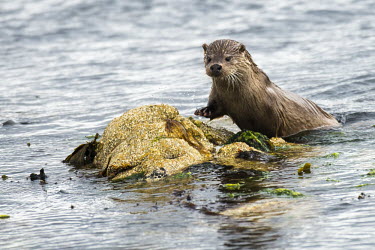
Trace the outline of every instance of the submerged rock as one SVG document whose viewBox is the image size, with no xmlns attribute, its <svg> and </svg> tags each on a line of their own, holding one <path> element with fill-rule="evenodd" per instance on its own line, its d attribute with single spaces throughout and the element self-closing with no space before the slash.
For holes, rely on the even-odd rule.
<svg viewBox="0 0 375 250">
<path fill-rule="evenodd" d="M 222 165 L 234 166 L 238 168 L 259 170 L 260 171 L 268 171 L 270 166 L 264 163 L 276 159 L 276 157 L 250 146 L 243 142 L 233 142 L 235 143 L 228 144 L 219 149 L 218 153 L 215 156 L 215 163 Z"/>
<path fill-rule="evenodd" d="M 302 193 L 292 190 L 291 190 L 284 188 L 276 188 L 278 189 L 268 190 L 268 193 L 280 196 L 286 196 L 295 198 L 299 197 L 303 197 L 304 195 Z"/>
<path fill-rule="evenodd" d="M 16 124 L 17 123 L 12 120 L 8 120 L 2 123 L 3 126 L 11 126 Z"/>
<path fill-rule="evenodd" d="M 272 217 L 285 213 L 289 209 L 291 204 L 294 201 L 288 200 L 280 200 L 276 199 L 274 200 L 264 200 L 258 201 L 251 203 L 246 204 L 220 212 L 221 215 L 233 217 L 244 217 L 257 216 L 262 215 L 263 218 Z"/>
</svg>

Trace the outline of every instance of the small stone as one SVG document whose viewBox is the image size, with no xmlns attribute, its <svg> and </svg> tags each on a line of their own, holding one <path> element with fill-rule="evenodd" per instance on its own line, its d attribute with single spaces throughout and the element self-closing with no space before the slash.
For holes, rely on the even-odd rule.
<svg viewBox="0 0 375 250">
<path fill-rule="evenodd" d="M 2 124 L 4 125 L 2 126 L 11 126 L 16 124 L 17 123 L 12 120 L 8 120 Z"/>
<path fill-rule="evenodd" d="M 365 199 L 366 196 L 365 193 L 362 192 L 358 197 L 358 199 Z"/>
<path fill-rule="evenodd" d="M 40 174 L 36 174 L 34 173 L 30 174 L 30 179 L 31 181 L 38 180 L 39 180 L 39 179 L 45 183 L 46 183 L 45 180 L 46 182 L 47 175 L 45 175 L 44 168 L 40 169 Z"/>
</svg>

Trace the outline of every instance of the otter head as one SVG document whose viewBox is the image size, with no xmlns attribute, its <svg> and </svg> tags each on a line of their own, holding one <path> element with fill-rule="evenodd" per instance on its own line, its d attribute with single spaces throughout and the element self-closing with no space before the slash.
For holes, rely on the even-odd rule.
<svg viewBox="0 0 375 250">
<path fill-rule="evenodd" d="M 246 50 L 246 48 L 243 44 L 233 40 L 224 39 L 222 40 L 217 40 L 208 45 L 204 43 L 202 46 L 204 50 L 204 59 L 206 71 L 207 75 L 214 78 L 224 78 L 234 74 L 241 68 L 247 67 L 251 60 L 250 54 Z"/>
</svg>

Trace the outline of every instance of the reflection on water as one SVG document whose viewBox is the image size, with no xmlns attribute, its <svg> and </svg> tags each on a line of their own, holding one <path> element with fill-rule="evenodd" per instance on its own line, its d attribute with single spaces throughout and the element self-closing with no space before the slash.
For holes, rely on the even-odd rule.
<svg viewBox="0 0 375 250">
<path fill-rule="evenodd" d="M 241 1 L 121 1 L 115 0 L 91 1 L 30 1 L 3 1 L 0 5 L 0 124 L 11 121 L 16 124 L 0 127 L 0 175 L 7 175 L 8 179 L 0 181 L 0 214 L 9 214 L 11 218 L 0 220 L 2 248 L 125 248 L 180 249 L 273 248 L 372 248 L 375 242 L 372 232 L 375 222 L 373 214 L 375 179 L 367 174 L 375 165 L 372 146 L 375 141 L 375 120 L 374 25 L 371 1 L 339 1 L 319 2 L 287 1 L 252 4 Z M 274 162 L 272 170 L 266 176 L 258 176 L 250 171 L 212 165 L 189 168 L 192 178 L 167 180 L 156 183 L 141 183 L 113 184 L 97 177 L 94 170 L 75 170 L 61 162 L 75 147 L 87 140 L 85 136 L 101 133 L 110 120 L 131 108 L 145 104 L 164 103 L 176 106 L 186 117 L 206 103 L 211 81 L 204 73 L 201 44 L 222 38 L 231 38 L 244 43 L 257 63 L 279 86 L 311 99 L 336 116 L 344 124 L 340 129 L 301 134 L 292 139 L 313 146 L 313 153 Z M 264 190 L 274 188 L 289 188 L 305 194 L 303 198 L 274 197 Z M 25 179 L 31 172 L 37 172 L 43 167 L 49 177 L 45 185 Z M 305 162 L 312 163 L 312 174 L 296 175 L 298 167 Z M 236 126 L 226 120 L 213 122 L 236 131 Z M 227 190 L 224 184 L 239 184 L 239 190 Z M 337 157 L 321 157 L 332 153 L 339 153 Z"/>
</svg>

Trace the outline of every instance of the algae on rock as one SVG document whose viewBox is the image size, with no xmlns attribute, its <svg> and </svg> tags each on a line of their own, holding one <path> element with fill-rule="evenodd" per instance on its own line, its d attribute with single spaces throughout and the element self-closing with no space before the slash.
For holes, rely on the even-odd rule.
<svg viewBox="0 0 375 250">
<path fill-rule="evenodd" d="M 99 141 L 97 134 L 93 141 L 79 146 L 64 162 L 78 166 L 93 166 L 101 169 L 101 174 L 108 177 L 115 182 L 137 176 L 143 176 L 149 179 L 153 179 L 180 173 L 190 166 L 208 162 L 216 164 L 234 166 L 240 168 L 268 171 L 272 164 L 267 163 L 278 158 L 263 151 L 270 151 L 274 145 L 289 145 L 284 140 L 274 138 L 270 140 L 265 136 L 257 132 L 245 131 L 235 135 L 231 132 L 224 129 L 213 128 L 198 120 L 181 116 L 176 108 L 164 104 L 143 106 L 129 110 L 119 117 L 113 119 L 108 125 Z M 225 145 L 215 155 L 215 146 Z"/>
<path fill-rule="evenodd" d="M 248 169 L 250 168 L 256 170 L 263 171 L 267 171 L 269 170 L 265 164 L 259 164 L 259 162 L 246 160 L 238 157 L 242 152 L 254 152 L 263 155 L 268 155 L 261 151 L 250 146 L 243 142 L 235 142 L 230 144 L 225 145 L 221 148 L 219 150 L 215 156 L 214 162 L 221 165 L 225 165 L 234 166 L 240 168 Z"/>
<path fill-rule="evenodd" d="M 300 197 L 302 197 L 305 196 L 301 193 L 293 190 L 291 190 L 284 188 L 276 188 L 278 189 L 269 190 L 267 191 L 271 194 L 274 194 L 279 196 L 281 195 L 295 198 Z"/>
<path fill-rule="evenodd" d="M 112 120 L 106 128 L 100 141 L 101 145 L 101 149 L 97 154 L 94 161 L 94 165 L 102 167 L 102 174 L 111 178 L 115 181 L 123 179 L 137 173 L 143 172 L 147 176 L 151 175 L 156 171 L 162 170 L 167 175 L 178 173 L 182 171 L 189 166 L 195 164 L 210 160 L 212 158 L 213 146 L 206 138 L 201 130 L 188 119 L 180 116 L 176 108 L 166 105 L 153 105 L 143 106 L 130 110 L 119 117 Z"/>
<path fill-rule="evenodd" d="M 223 128 L 215 128 L 210 126 L 199 120 L 196 120 L 189 116 L 189 120 L 194 123 L 197 127 L 201 129 L 205 136 L 212 144 L 217 145 L 223 145 L 227 143 L 234 134 L 234 133 Z"/>
<path fill-rule="evenodd" d="M 267 152 L 270 151 L 269 140 L 269 138 L 265 135 L 261 134 L 261 133 L 248 130 L 244 131 L 241 131 L 237 133 L 229 139 L 228 143 L 239 142 L 243 142 L 247 144 L 251 147 L 255 148 L 259 150 Z"/>
</svg>

